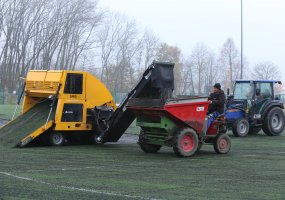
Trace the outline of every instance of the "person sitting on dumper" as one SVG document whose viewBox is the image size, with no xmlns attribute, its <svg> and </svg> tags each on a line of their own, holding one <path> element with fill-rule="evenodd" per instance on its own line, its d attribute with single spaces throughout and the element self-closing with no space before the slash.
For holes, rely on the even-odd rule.
<svg viewBox="0 0 285 200">
<path fill-rule="evenodd" d="M 207 128 L 209 128 L 209 127 L 214 120 L 220 115 L 224 113 L 225 98 L 225 94 L 221 87 L 220 83 L 216 83 L 213 87 L 213 91 L 208 98 L 210 103 L 207 114 L 208 114 L 208 119 Z"/>
</svg>

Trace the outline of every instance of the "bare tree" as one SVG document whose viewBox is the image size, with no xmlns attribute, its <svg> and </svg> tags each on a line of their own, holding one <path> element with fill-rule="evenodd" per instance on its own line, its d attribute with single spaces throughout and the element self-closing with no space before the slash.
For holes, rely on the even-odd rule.
<svg viewBox="0 0 285 200">
<path fill-rule="evenodd" d="M 142 40 L 143 53 L 144 59 L 143 58 L 144 68 L 145 68 L 154 60 L 158 50 L 159 44 L 159 38 L 152 32 L 148 30 L 147 29 L 144 33 Z"/>
<path fill-rule="evenodd" d="M 117 50 L 119 41 L 122 39 L 123 35 L 122 28 L 125 18 L 123 18 L 121 14 L 115 13 L 109 13 L 109 14 L 105 19 L 104 23 L 101 28 L 97 35 L 98 43 L 100 49 L 99 51 L 101 62 L 102 71 L 101 75 L 101 79 L 105 82 L 108 87 L 110 83 L 109 78 L 110 80 L 110 73 L 111 69 L 108 68 L 112 66 L 112 65 L 114 61 L 114 57 Z"/>
<path fill-rule="evenodd" d="M 233 81 L 239 77 L 240 73 L 240 60 L 239 53 L 235 45 L 233 40 L 230 38 L 228 38 L 225 43 L 224 43 L 220 53 L 219 62 L 219 64 L 222 68 L 225 73 L 224 74 L 224 83 L 225 87 L 228 87 L 232 89 L 233 85 Z"/>
<path fill-rule="evenodd" d="M 102 12 L 97 7 L 97 1 L 85 0 L 75 0 L 71 1 L 59 0 L 52 0 L 48 1 L 40 0 L 23 0 L 19 1 L 9 0 L 0 0 L 0 88 L 6 88 L 10 91 L 16 89 L 16 85 L 20 76 L 24 76 L 29 69 L 75 69 L 79 59 L 82 54 L 90 49 L 92 45 L 97 41 L 92 37 L 102 19 Z"/>
<path fill-rule="evenodd" d="M 179 94 L 184 95 L 189 95 L 194 96 L 195 94 L 194 77 L 194 67 L 192 62 L 191 64 L 191 60 L 187 60 L 183 62 L 182 75 L 181 81 L 179 85 L 180 85 L 180 89 Z"/>
<path fill-rule="evenodd" d="M 280 73 L 279 68 L 278 66 L 272 63 L 267 61 L 268 62 L 262 62 L 255 65 L 252 72 L 252 76 L 254 79 L 267 80 L 280 80 L 282 78 Z"/>
<path fill-rule="evenodd" d="M 193 71 L 196 75 L 197 85 L 197 94 L 201 96 L 204 92 L 204 87 L 213 82 L 213 70 L 214 60 L 213 55 L 212 55 L 204 44 L 200 43 L 195 46 L 190 57 L 191 63 L 193 70 Z"/>
</svg>

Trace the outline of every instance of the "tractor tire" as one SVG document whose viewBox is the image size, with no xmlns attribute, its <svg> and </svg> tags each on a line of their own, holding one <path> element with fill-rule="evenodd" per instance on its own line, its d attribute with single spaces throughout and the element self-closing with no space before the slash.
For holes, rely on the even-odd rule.
<svg viewBox="0 0 285 200">
<path fill-rule="evenodd" d="M 156 153 L 160 150 L 161 146 L 162 145 L 149 144 L 145 138 L 143 133 L 142 132 L 139 136 L 139 138 L 138 143 L 141 149 L 146 153 Z"/>
<path fill-rule="evenodd" d="M 269 111 L 264 119 L 262 129 L 266 135 L 271 136 L 277 136 L 281 134 L 283 132 L 285 124 L 285 118 L 284 113 L 282 109 L 278 107 L 274 107 Z"/>
<path fill-rule="evenodd" d="M 189 157 L 194 155 L 197 151 L 199 144 L 199 142 L 197 134 L 193 129 L 189 128 L 184 128 L 178 132 L 175 137 L 174 140 L 173 151 L 174 149 L 175 154 L 181 157 Z"/>
<path fill-rule="evenodd" d="M 244 118 L 240 118 L 242 119 L 238 119 L 233 123 L 232 128 L 233 135 L 236 137 L 244 137 L 248 135 L 249 129 L 249 125 L 248 121 Z"/>
<path fill-rule="evenodd" d="M 261 127 L 250 127 L 249 132 L 248 134 L 253 135 L 255 135 L 259 133 L 262 129 Z"/>
<path fill-rule="evenodd" d="M 226 134 L 219 134 L 215 137 L 214 144 L 214 149 L 217 154 L 227 154 L 230 150 L 231 146 L 231 142 L 230 137 Z"/>
<path fill-rule="evenodd" d="M 65 137 L 62 132 L 61 132 L 53 131 L 55 132 L 50 132 L 49 137 L 49 144 L 52 146 L 61 146 L 65 144 L 65 139 L 66 141 Z"/>
</svg>

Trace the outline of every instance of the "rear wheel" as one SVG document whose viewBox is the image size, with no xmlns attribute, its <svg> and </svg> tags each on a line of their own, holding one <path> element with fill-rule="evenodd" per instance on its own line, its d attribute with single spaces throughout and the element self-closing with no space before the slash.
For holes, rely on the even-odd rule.
<svg viewBox="0 0 285 200">
<path fill-rule="evenodd" d="M 221 154 L 225 154 L 229 152 L 231 147 L 231 142 L 230 137 L 226 134 L 218 134 L 215 138 L 214 145 L 214 149 L 216 153 Z"/>
<path fill-rule="evenodd" d="M 162 145 L 149 144 L 144 135 L 142 131 L 139 136 L 139 138 L 138 143 L 141 149 L 146 153 L 156 153 L 160 150 L 161 146 Z"/>
<path fill-rule="evenodd" d="M 65 142 L 65 138 L 63 134 L 64 133 L 58 132 L 51 132 L 49 136 L 49 144 L 53 146 L 62 146 Z"/>
<path fill-rule="evenodd" d="M 264 120 L 262 128 L 265 134 L 271 136 L 277 136 L 281 134 L 283 132 L 285 123 L 284 120 L 285 120 L 284 113 L 282 109 L 278 107 L 274 107 L 276 108 L 272 108 L 267 114 L 267 115 Z"/>
<path fill-rule="evenodd" d="M 189 157 L 195 154 L 198 148 L 199 144 L 198 144 L 199 142 L 197 134 L 193 129 L 189 128 L 185 128 L 180 131 L 179 131 L 175 137 L 175 139 L 173 149 L 175 153 L 179 156 L 184 157 Z"/>
<path fill-rule="evenodd" d="M 239 137 L 243 137 L 247 136 L 247 135 L 249 131 L 249 125 L 248 121 L 244 118 L 243 118 L 236 120 L 233 124 L 232 129 L 232 133 L 233 131 L 234 136 Z"/>
</svg>

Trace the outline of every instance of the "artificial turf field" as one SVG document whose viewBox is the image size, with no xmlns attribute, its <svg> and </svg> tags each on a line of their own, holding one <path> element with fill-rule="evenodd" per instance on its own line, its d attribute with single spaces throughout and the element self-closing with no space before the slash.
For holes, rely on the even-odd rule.
<svg viewBox="0 0 285 200">
<path fill-rule="evenodd" d="M 261 134 L 244 138 L 232 138 L 232 149 L 228 155 L 216 155 L 212 146 L 204 146 L 198 154 L 191 158 L 179 158 L 175 156 L 171 148 L 164 147 L 158 154 L 144 154 L 136 143 L 136 136 L 126 134 L 121 142 L 114 144 L 105 144 L 104 146 L 84 145 L 56 147 L 45 147 L 13 148 L 9 145 L 0 141 L 0 199 L 135 199 L 259 199 L 285 199 L 285 133 L 277 137 L 271 137 Z M 11 113 L 9 106 L 0 106 L 0 110 L 9 118 Z M 126 132 L 135 133 L 139 130 L 132 126 Z"/>
<path fill-rule="evenodd" d="M 228 155 L 219 155 L 214 153 L 212 146 L 204 146 L 198 154 L 191 158 L 179 158 L 174 155 L 171 148 L 164 148 L 157 154 L 144 154 L 135 143 L 130 140 L 124 143 L 114 144 L 106 144 L 102 146 L 83 145 L 79 146 L 49 147 L 10 148 L 0 143 L 0 199 L 260 199 L 285 199 L 285 134 L 278 137 L 270 137 L 262 134 L 245 138 L 232 138 L 232 149 Z"/>
</svg>

